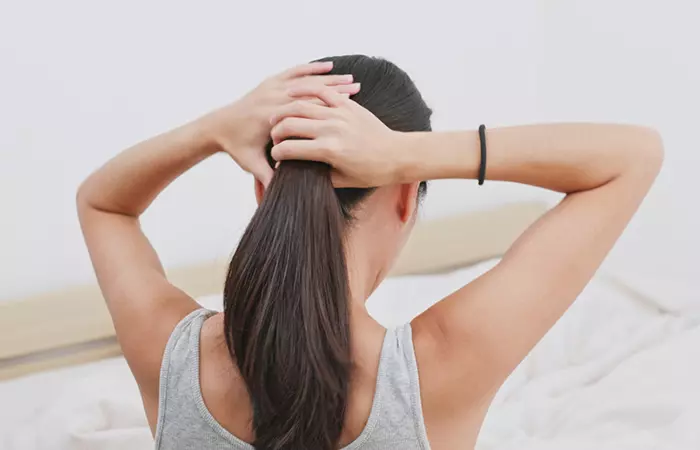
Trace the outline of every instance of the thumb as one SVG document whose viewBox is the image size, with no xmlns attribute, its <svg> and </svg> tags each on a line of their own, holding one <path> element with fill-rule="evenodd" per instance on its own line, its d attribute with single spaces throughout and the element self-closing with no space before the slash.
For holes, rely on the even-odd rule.
<svg viewBox="0 0 700 450">
<path fill-rule="evenodd" d="M 331 173 L 331 181 L 334 188 L 366 188 L 369 187 L 341 173 L 334 169 Z"/>
<path fill-rule="evenodd" d="M 270 167 L 265 158 L 262 158 L 249 168 L 250 173 L 253 174 L 256 179 L 262 183 L 265 188 L 267 188 L 274 174 L 274 170 Z"/>
</svg>

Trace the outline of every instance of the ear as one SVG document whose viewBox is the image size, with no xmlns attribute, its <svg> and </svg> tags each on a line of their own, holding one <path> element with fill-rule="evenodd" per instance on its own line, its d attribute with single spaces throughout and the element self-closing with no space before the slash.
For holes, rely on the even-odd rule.
<svg viewBox="0 0 700 450">
<path fill-rule="evenodd" d="M 397 205 L 397 212 L 401 221 L 405 224 L 412 220 L 416 213 L 418 205 L 418 194 L 419 182 L 413 182 L 415 183 L 401 184 L 399 187 L 399 193 Z"/>
<path fill-rule="evenodd" d="M 254 189 L 255 191 L 256 199 L 258 206 L 259 206 L 263 198 L 265 190 L 265 188 L 262 182 L 255 178 L 254 183 Z"/>
</svg>

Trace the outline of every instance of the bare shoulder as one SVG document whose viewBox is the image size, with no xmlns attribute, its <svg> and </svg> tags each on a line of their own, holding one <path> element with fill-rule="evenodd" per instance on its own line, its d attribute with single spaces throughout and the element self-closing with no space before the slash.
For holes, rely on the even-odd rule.
<svg viewBox="0 0 700 450">
<path fill-rule="evenodd" d="M 225 340 L 224 334 L 223 313 L 218 313 L 206 319 L 203 325 L 200 338 L 200 388 L 205 405 L 213 417 L 227 430 L 241 439 L 249 443 L 255 438 L 251 427 L 252 419 L 252 411 L 250 398 L 244 381 L 237 366 L 230 356 Z"/>
<path fill-rule="evenodd" d="M 472 448 L 464 444 L 474 446 L 487 411 L 497 391 L 479 368 L 484 364 L 478 360 L 479 351 L 471 352 L 464 348 L 460 352 L 456 352 L 437 323 L 424 314 L 411 321 L 413 339 L 419 375 L 422 409 L 427 432 L 432 448 L 438 450 L 444 448 Z"/>
</svg>

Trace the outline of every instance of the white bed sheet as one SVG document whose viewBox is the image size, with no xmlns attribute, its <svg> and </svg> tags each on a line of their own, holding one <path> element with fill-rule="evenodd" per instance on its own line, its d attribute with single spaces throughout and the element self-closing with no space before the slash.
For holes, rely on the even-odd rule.
<svg viewBox="0 0 700 450">
<path fill-rule="evenodd" d="M 664 307 L 672 300 L 665 296 L 662 302 L 621 287 L 598 275 L 575 304 L 512 375 L 499 393 L 489 412 L 477 445 L 478 450 L 517 450 L 650 449 L 697 450 L 700 446 L 700 334 L 700 317 L 697 306 L 684 311 Z M 123 359 L 115 358 L 88 365 L 35 375 L 0 384 L 0 448 L 10 450 L 76 450 L 149 449 L 153 447 L 136 386 Z M 381 286 L 369 301 L 369 309 L 382 324 L 392 326 L 405 322 L 437 300 L 489 268 L 496 262 L 491 261 L 447 274 L 389 280 Z M 220 309 L 220 295 L 200 299 L 206 307 Z"/>
</svg>

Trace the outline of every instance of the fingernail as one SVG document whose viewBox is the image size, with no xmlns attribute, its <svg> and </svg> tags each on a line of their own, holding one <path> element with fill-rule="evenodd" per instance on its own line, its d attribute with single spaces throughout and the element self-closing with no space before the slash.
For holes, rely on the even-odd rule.
<svg viewBox="0 0 700 450">
<path fill-rule="evenodd" d="M 342 75 L 342 80 L 346 82 L 352 82 L 353 80 L 353 76 L 352 74 Z"/>
</svg>

